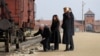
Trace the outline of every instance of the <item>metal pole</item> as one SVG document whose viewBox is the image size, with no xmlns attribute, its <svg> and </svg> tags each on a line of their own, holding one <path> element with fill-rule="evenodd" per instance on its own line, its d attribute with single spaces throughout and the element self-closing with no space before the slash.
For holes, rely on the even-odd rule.
<svg viewBox="0 0 100 56">
<path fill-rule="evenodd" d="M 82 24 L 84 29 L 83 32 L 85 32 L 85 26 L 84 15 L 84 6 L 85 4 L 83 0 L 82 2 Z"/>
</svg>

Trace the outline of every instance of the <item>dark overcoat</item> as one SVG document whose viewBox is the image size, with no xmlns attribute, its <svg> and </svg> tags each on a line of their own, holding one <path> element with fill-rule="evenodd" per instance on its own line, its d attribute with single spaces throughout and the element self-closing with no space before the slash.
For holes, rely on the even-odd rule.
<svg viewBox="0 0 100 56">
<path fill-rule="evenodd" d="M 72 15 L 68 12 L 66 13 L 64 13 L 63 16 L 63 21 L 62 25 L 63 31 L 63 36 L 62 43 L 65 44 L 69 44 L 70 42 L 70 36 L 74 35 L 73 34 L 72 29 L 72 21 L 71 23 L 72 20 L 70 15 Z"/>
<path fill-rule="evenodd" d="M 74 16 L 72 12 L 70 12 L 70 16 L 71 22 L 71 30 L 73 36 L 74 34 Z"/>
<path fill-rule="evenodd" d="M 40 42 L 42 43 L 40 44 L 45 44 L 50 42 L 50 40 L 49 40 L 51 36 L 51 32 L 49 28 L 46 26 L 45 25 L 43 32 L 40 28 L 38 32 L 33 35 L 35 36 L 41 34 L 42 38 L 46 38 Z"/>
<path fill-rule="evenodd" d="M 51 30 L 52 34 L 50 40 L 51 43 L 61 43 L 61 38 L 59 29 L 60 23 L 59 21 L 53 21 L 51 26 Z"/>
</svg>

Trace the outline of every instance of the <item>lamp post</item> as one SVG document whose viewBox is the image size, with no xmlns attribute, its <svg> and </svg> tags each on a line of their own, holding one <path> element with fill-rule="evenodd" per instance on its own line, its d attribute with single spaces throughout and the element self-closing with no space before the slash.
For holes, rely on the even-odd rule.
<svg viewBox="0 0 100 56">
<path fill-rule="evenodd" d="M 82 23 L 84 30 L 83 30 L 85 33 L 85 26 L 84 15 L 84 6 L 85 4 L 83 0 L 82 2 Z"/>
</svg>

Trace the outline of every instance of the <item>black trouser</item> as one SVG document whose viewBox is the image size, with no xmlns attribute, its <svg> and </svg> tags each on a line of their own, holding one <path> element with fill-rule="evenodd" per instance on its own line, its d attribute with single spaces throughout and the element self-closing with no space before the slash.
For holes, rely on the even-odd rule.
<svg viewBox="0 0 100 56">
<path fill-rule="evenodd" d="M 44 40 L 43 46 L 43 50 L 46 51 L 50 49 L 50 44 L 47 38 L 46 40 Z"/>
<path fill-rule="evenodd" d="M 54 43 L 54 48 L 55 50 L 59 49 L 59 44 L 58 43 Z"/>
<path fill-rule="evenodd" d="M 69 49 L 74 49 L 73 37 L 71 35 L 70 37 L 69 41 L 70 39 L 69 44 L 66 44 L 66 50 Z M 70 47 L 69 48 L 69 46 L 70 46 Z"/>
<path fill-rule="evenodd" d="M 71 35 L 70 42 L 70 49 L 74 49 L 73 37 Z"/>
<path fill-rule="evenodd" d="M 43 44 L 43 50 L 46 51 L 47 49 L 47 45 L 45 44 Z"/>
</svg>

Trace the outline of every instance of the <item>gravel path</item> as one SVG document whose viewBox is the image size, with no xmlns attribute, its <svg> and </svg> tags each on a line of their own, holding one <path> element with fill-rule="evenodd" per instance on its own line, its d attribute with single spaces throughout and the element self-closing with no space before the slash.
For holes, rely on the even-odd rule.
<svg viewBox="0 0 100 56">
<path fill-rule="evenodd" d="M 64 52 L 63 50 L 65 49 L 65 45 L 61 44 L 59 45 L 60 47 L 60 49 L 55 51 L 51 51 L 45 52 L 42 51 L 42 47 L 38 47 L 39 50 L 35 52 L 33 53 L 35 54 L 19 54 L 19 56 L 100 56 L 100 33 L 96 33 L 82 32 L 79 32 L 75 33 L 74 39 L 75 49 L 74 51 L 68 51 Z M 6 56 L 3 54 L 6 54 L 4 52 L 0 52 L 0 56 Z M 7 53 L 9 54 L 13 54 L 13 56 L 18 56 L 18 54 L 14 55 L 14 53 Z M 5 55 L 7 56 L 9 55 Z"/>
</svg>

